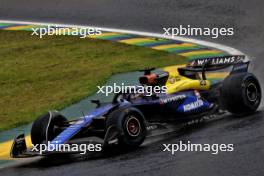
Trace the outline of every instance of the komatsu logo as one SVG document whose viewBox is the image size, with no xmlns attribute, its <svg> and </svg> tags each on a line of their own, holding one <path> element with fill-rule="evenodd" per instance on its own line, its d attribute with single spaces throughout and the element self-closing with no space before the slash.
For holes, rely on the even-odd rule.
<svg viewBox="0 0 264 176">
<path fill-rule="evenodd" d="M 183 106 L 184 112 L 193 110 L 198 108 L 204 105 L 204 102 L 202 100 L 198 100 L 194 102 Z"/>
</svg>

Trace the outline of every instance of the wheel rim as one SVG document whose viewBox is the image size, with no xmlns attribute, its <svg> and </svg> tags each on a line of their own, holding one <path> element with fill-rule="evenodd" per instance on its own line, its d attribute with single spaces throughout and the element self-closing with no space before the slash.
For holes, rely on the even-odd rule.
<svg viewBox="0 0 264 176">
<path fill-rule="evenodd" d="M 254 83 L 250 83 L 250 85 L 249 83 L 246 89 L 246 92 L 247 98 L 249 101 L 253 103 L 257 101 L 258 97 L 258 90 L 255 84 Z"/>
<path fill-rule="evenodd" d="M 127 121 L 126 125 L 127 131 L 129 135 L 134 137 L 139 135 L 139 134 L 141 130 L 140 122 L 139 121 L 136 117 L 132 116 L 131 115 Z"/>
</svg>

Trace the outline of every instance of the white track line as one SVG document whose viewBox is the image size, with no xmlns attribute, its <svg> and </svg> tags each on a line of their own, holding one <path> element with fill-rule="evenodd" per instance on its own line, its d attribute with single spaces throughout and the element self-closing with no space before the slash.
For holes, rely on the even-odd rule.
<svg viewBox="0 0 264 176">
<path fill-rule="evenodd" d="M 188 38 L 176 36 L 163 36 L 165 35 L 159 33 L 143 32 L 139 31 L 127 30 L 112 28 L 98 27 L 94 26 L 76 25 L 67 24 L 53 23 L 44 23 L 40 22 L 26 21 L 0 20 L 0 23 L 10 23 L 21 24 L 40 25 L 45 25 L 45 26 L 49 25 L 61 27 L 67 27 L 86 28 L 97 28 L 103 31 L 114 32 L 131 34 L 143 36 L 147 36 L 152 37 L 169 39 L 173 40 L 177 40 L 187 42 L 189 42 L 214 48 L 224 51 L 232 55 L 245 55 L 245 54 L 238 50 L 234 48 L 220 44 L 215 43 L 201 40 Z M 246 58 L 248 58 L 247 55 Z"/>
</svg>

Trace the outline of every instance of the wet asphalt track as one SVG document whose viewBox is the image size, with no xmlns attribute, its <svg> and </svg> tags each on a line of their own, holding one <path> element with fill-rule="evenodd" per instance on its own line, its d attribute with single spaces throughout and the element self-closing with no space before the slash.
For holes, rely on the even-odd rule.
<svg viewBox="0 0 264 176">
<path fill-rule="evenodd" d="M 135 151 L 123 154 L 117 154 L 110 156 L 103 155 L 88 157 L 81 157 L 69 159 L 59 158 L 28 162 L 22 165 L 6 168 L 0 171 L 1 175 L 39 176 L 46 175 L 148 175 L 204 175 L 216 176 L 231 175 L 264 176 L 264 114 L 262 110 L 257 114 L 239 119 L 228 115 L 209 122 L 196 128 L 192 128 L 182 133 L 165 135 L 162 140 L 149 139 L 147 144 Z M 161 1 L 155 0 L 150 1 L 144 0 L 91 0 L 87 1 L 81 0 L 70 1 L 66 0 L 43 1 L 39 0 L 0 0 L 0 19 L 25 20 L 48 22 L 71 23 L 84 24 L 152 32 L 163 32 L 161 27 L 172 27 L 180 25 L 189 25 L 200 27 L 235 27 L 235 35 L 231 37 L 220 37 L 216 39 L 201 37 L 199 38 L 231 46 L 249 55 L 253 60 L 252 72 L 256 74 L 261 82 L 264 83 L 264 63 L 263 59 L 264 53 L 264 26 L 263 22 L 264 16 L 264 0 L 258 0 L 213 0 L 191 0 L 187 1 L 181 0 L 165 0 Z M 217 155 L 202 152 L 194 153 L 179 152 L 174 156 L 162 151 L 162 143 L 177 143 L 178 140 L 189 140 L 195 143 L 234 143 L 235 151 L 231 153 L 221 153 Z"/>
</svg>

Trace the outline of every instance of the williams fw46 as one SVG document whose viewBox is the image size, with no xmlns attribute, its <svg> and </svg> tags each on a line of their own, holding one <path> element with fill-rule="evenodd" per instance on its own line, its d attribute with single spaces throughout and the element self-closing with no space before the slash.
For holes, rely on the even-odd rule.
<svg viewBox="0 0 264 176">
<path fill-rule="evenodd" d="M 48 143 L 55 145 L 73 143 L 74 140 L 82 139 L 86 139 L 88 144 L 90 138 L 96 138 L 101 139 L 103 148 L 113 144 L 126 149 L 135 148 L 142 144 L 145 139 L 148 130 L 151 129 L 151 124 L 166 123 L 184 123 L 199 119 L 204 116 L 218 113 L 219 112 L 227 111 L 237 116 L 243 116 L 255 112 L 260 104 L 261 98 L 261 88 L 257 79 L 252 73 L 248 73 L 249 62 L 245 60 L 245 56 L 225 56 L 227 57 L 208 58 L 192 60 L 184 66 L 175 67 L 169 71 L 158 71 L 153 69 L 145 69 L 143 74 L 138 80 L 141 85 L 152 86 L 166 86 L 166 93 L 154 94 L 147 96 L 143 93 L 116 93 L 111 103 L 102 103 L 98 100 L 93 100 L 97 107 L 81 117 L 71 121 L 67 120 L 63 115 L 56 111 L 52 111 L 36 119 L 32 125 L 31 134 L 31 140 L 34 145 Z M 11 157 L 23 157 L 37 155 L 25 146 L 24 134 L 15 137 L 11 153 Z M 228 74 L 225 78 L 214 80 L 207 78 L 208 73 L 215 73 L 221 71 Z M 53 151 L 46 151 L 41 155 L 47 155 L 53 153 Z"/>
</svg>

